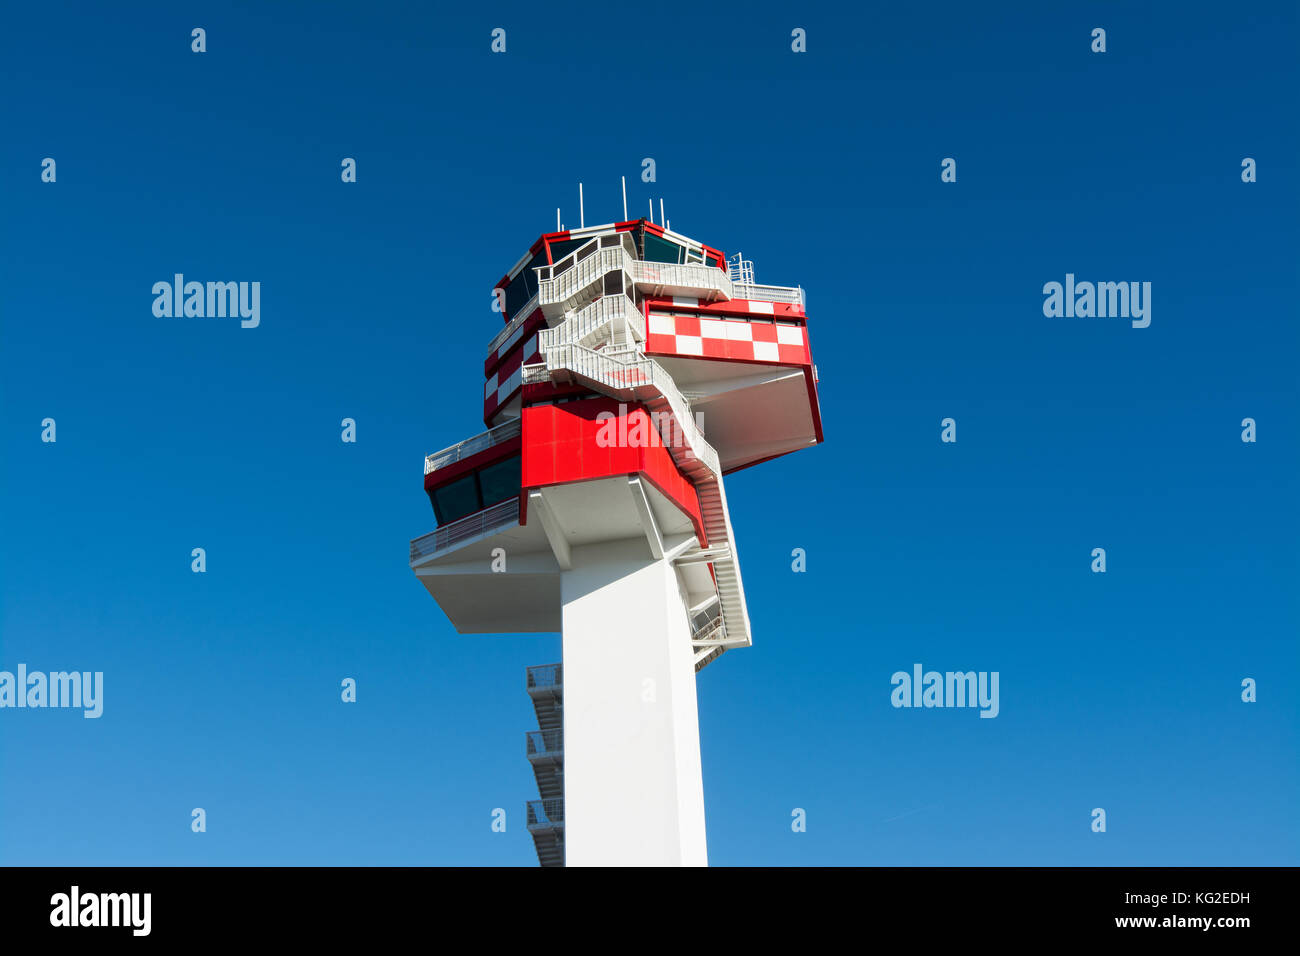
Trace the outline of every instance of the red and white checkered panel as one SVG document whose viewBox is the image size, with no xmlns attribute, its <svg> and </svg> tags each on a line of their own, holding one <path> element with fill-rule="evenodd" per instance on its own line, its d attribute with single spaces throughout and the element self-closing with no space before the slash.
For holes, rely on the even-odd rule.
<svg viewBox="0 0 1300 956">
<path fill-rule="evenodd" d="M 777 324 L 771 320 L 748 319 L 740 317 L 712 318 L 705 315 L 658 315 L 651 312 L 648 321 L 646 353 L 773 363 L 788 365 L 812 365 L 805 328 L 802 324 Z M 773 303 L 760 303 L 770 307 Z"/>
<path fill-rule="evenodd" d="M 712 301 L 688 297 L 650 298 L 649 305 L 650 310 L 670 311 L 682 308 L 695 312 L 723 315 L 737 315 L 758 317 L 771 316 L 776 319 L 803 319 L 807 317 L 801 304 L 761 300 L 732 299 Z"/>
<path fill-rule="evenodd" d="M 542 311 L 538 308 L 526 318 L 505 341 L 489 354 L 485 362 L 485 372 L 491 371 L 516 345 L 520 340 L 532 335 L 539 327 L 545 327 L 545 322 Z"/>
<path fill-rule="evenodd" d="M 540 357 L 538 342 L 538 336 L 534 334 L 521 348 L 516 349 L 513 355 L 507 357 L 501 366 L 488 375 L 484 388 L 484 417 L 486 421 L 521 388 L 522 365 L 537 362 Z"/>
</svg>

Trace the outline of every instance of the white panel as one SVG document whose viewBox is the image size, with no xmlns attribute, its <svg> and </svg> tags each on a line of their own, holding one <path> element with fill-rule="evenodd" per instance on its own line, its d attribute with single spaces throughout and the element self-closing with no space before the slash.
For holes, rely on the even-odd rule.
<svg viewBox="0 0 1300 956">
<path fill-rule="evenodd" d="M 701 336 L 704 338 L 727 339 L 727 323 L 721 320 L 701 318 L 700 322 Z"/>
<path fill-rule="evenodd" d="M 664 334 L 671 335 L 675 333 L 675 324 L 674 319 L 670 316 L 651 314 L 649 318 L 649 334 Z"/>
<path fill-rule="evenodd" d="M 748 322 L 742 321 L 727 321 L 725 325 L 727 333 L 727 338 L 734 341 L 752 341 L 752 327 Z"/>
<path fill-rule="evenodd" d="M 762 361 L 779 361 L 779 351 L 777 343 L 765 342 L 753 342 L 755 359 Z"/>
<path fill-rule="evenodd" d="M 777 338 L 779 344 L 794 345 L 802 346 L 804 343 L 803 328 L 799 326 L 795 326 L 777 325 Z"/>
<path fill-rule="evenodd" d="M 762 301 L 750 300 L 748 304 L 749 306 L 749 311 L 753 313 L 774 314 L 774 308 L 773 303 Z"/>
<path fill-rule="evenodd" d="M 703 356 L 702 341 L 702 337 L 694 336 L 677 335 L 675 338 L 676 344 L 676 351 L 681 354 Z"/>
</svg>

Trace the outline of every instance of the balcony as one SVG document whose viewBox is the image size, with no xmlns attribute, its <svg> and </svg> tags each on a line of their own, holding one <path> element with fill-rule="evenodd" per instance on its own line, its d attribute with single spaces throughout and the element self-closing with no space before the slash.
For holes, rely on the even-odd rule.
<svg viewBox="0 0 1300 956">
<path fill-rule="evenodd" d="M 521 423 L 519 419 L 514 419 L 478 435 L 425 457 L 424 472 L 426 476 L 438 469 L 443 468 L 516 437 L 521 435 Z"/>
<path fill-rule="evenodd" d="M 562 692 L 562 663 L 532 666 L 527 668 L 526 682 L 528 691 L 534 697 L 541 695 L 552 696 L 559 696 Z"/>
<path fill-rule="evenodd" d="M 532 800 L 527 802 L 527 824 L 530 832 L 559 829 L 564 827 L 564 799 L 557 799 Z"/>
<path fill-rule="evenodd" d="M 517 497 L 508 499 L 474 514 L 450 523 L 410 542 L 410 560 L 412 564 L 513 524 L 519 524 L 519 501 Z"/>
<path fill-rule="evenodd" d="M 531 731 L 526 733 L 527 756 L 531 763 L 536 764 L 542 763 L 557 764 L 563 762 L 563 731 L 555 731 Z"/>
<path fill-rule="evenodd" d="M 802 309 L 806 308 L 804 293 L 801 287 L 785 287 L 765 285 L 733 283 L 733 299 L 756 300 L 796 305 Z"/>
<path fill-rule="evenodd" d="M 681 296 L 710 300 L 735 298 L 732 280 L 726 272 L 712 266 L 694 263 L 666 263 L 638 260 L 631 263 L 631 272 L 634 282 L 642 291 L 655 296 Z"/>
</svg>

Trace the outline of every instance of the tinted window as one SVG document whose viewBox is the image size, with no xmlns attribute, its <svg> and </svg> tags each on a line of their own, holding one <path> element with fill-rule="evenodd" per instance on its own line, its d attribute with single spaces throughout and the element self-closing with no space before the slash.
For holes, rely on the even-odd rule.
<svg viewBox="0 0 1300 956">
<path fill-rule="evenodd" d="M 563 258 L 581 245 L 587 240 L 577 239 L 573 239 L 562 241 L 554 241 L 550 242 L 550 246 L 553 263 L 557 263 Z"/>
<path fill-rule="evenodd" d="M 648 261 L 666 263 L 678 263 L 682 261 L 684 250 L 678 245 L 647 232 L 644 238 L 644 259 Z"/>
<path fill-rule="evenodd" d="M 433 497 L 435 512 L 439 524 L 445 524 L 459 519 L 480 510 L 475 474 L 471 473 L 445 486 L 434 490 Z"/>
<path fill-rule="evenodd" d="M 537 275 L 534 268 L 547 265 L 546 253 L 544 247 L 530 260 L 516 280 L 523 279 L 527 287 L 529 297 L 536 293 L 538 288 Z"/>
<path fill-rule="evenodd" d="M 514 279 L 506 289 L 506 308 L 508 317 L 513 318 L 523 307 L 531 297 L 522 274 Z"/>
<path fill-rule="evenodd" d="M 481 469 L 478 473 L 484 508 L 519 495 L 521 486 L 521 456 L 514 456 Z"/>
</svg>

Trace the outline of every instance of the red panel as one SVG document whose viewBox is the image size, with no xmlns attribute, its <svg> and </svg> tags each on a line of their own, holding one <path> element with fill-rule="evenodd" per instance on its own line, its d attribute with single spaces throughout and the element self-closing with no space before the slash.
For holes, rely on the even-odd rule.
<svg viewBox="0 0 1300 956">
<path fill-rule="evenodd" d="M 645 407 L 602 397 L 555 404 L 534 405 L 523 408 L 522 485 L 525 489 L 625 475 L 642 475 L 690 518 L 701 540 L 707 542 L 698 497 L 693 483 L 678 470 L 669 450 L 658 441 Z M 603 429 L 626 436 L 639 433 L 655 436 L 645 445 L 616 442 L 603 444 L 597 439 Z M 603 411 L 616 416 L 609 425 L 597 417 Z"/>
</svg>

